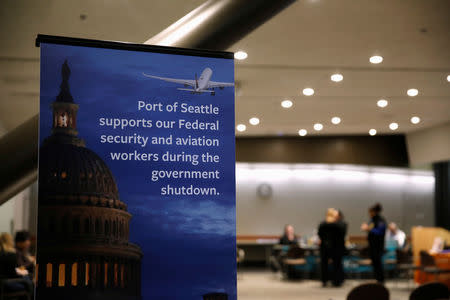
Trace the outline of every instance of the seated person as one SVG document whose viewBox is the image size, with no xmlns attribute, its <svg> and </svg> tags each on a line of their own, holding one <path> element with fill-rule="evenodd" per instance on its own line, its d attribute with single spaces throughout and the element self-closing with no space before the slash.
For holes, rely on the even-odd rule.
<svg viewBox="0 0 450 300">
<path fill-rule="evenodd" d="M 30 235 L 28 231 L 18 231 L 15 236 L 15 247 L 19 266 L 26 268 L 30 274 L 33 274 L 35 265 L 35 257 L 31 256 L 29 252 L 31 244 L 31 239 Z"/>
<path fill-rule="evenodd" d="M 294 232 L 294 226 L 287 224 L 284 229 L 284 233 L 282 237 L 280 238 L 279 243 L 281 245 L 297 245 L 298 243 L 297 238 Z"/>
<path fill-rule="evenodd" d="M 432 248 L 428 251 L 430 254 L 434 254 L 442 252 L 444 250 L 445 240 L 442 238 L 438 236 L 437 238 L 436 236 L 433 242 Z"/>
<path fill-rule="evenodd" d="M 27 275 L 30 273 L 24 268 L 19 267 L 18 262 L 17 255 L 13 245 L 13 240 L 11 235 L 7 233 L 2 233 L 0 236 L 0 279 L 20 279 L 8 282 L 7 280 L 4 284 L 6 291 L 21 291 L 25 290 L 32 294 L 33 287 L 32 282 Z"/>
<path fill-rule="evenodd" d="M 406 234 L 401 230 L 398 227 L 394 222 L 390 222 L 388 226 L 388 229 L 385 236 L 386 245 L 390 242 L 395 242 L 397 246 L 397 248 L 401 249 L 405 246 L 406 238 Z"/>
<path fill-rule="evenodd" d="M 296 235 L 295 235 L 293 226 L 289 224 L 285 226 L 283 236 L 281 237 L 279 241 L 279 245 L 288 246 L 294 246 L 298 245 L 298 243 Z M 270 258 L 270 266 L 272 270 L 272 271 L 276 272 L 280 270 L 281 269 L 282 261 L 286 254 L 285 250 L 278 249 L 274 249 Z"/>
</svg>

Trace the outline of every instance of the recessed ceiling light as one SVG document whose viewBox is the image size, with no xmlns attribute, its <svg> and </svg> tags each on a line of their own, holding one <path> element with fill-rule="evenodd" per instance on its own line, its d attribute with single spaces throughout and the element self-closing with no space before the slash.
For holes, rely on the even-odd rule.
<svg viewBox="0 0 450 300">
<path fill-rule="evenodd" d="M 399 126 L 398 123 L 393 122 L 393 123 L 390 124 L 389 127 L 391 130 L 395 130 L 398 129 Z"/>
<path fill-rule="evenodd" d="M 377 106 L 383 108 L 387 106 L 388 105 L 388 101 L 384 99 L 381 99 L 377 101 Z"/>
<path fill-rule="evenodd" d="M 314 94 L 314 89 L 310 88 L 304 88 L 303 90 L 303 94 L 306 96 L 310 96 Z"/>
<path fill-rule="evenodd" d="M 450 75 L 447 75 L 447 81 L 450 82 Z"/>
<path fill-rule="evenodd" d="M 373 64 L 378 64 L 382 62 L 383 61 L 383 57 L 376 55 L 371 57 L 370 57 L 369 61 Z"/>
<path fill-rule="evenodd" d="M 331 75 L 331 80 L 335 82 L 339 82 L 343 80 L 343 75 L 338 73 Z"/>
<path fill-rule="evenodd" d="M 260 122 L 259 118 L 256 117 L 252 117 L 249 121 L 250 124 L 253 125 L 258 125 Z"/>
<path fill-rule="evenodd" d="M 369 135 L 373 136 L 376 135 L 377 132 L 376 129 L 370 129 L 369 131 Z"/>
<path fill-rule="evenodd" d="M 314 130 L 319 131 L 321 131 L 323 129 L 323 125 L 321 123 L 317 123 L 313 125 L 314 129 Z"/>
<path fill-rule="evenodd" d="M 300 129 L 298 132 L 299 135 L 302 136 L 306 136 L 307 134 L 307 130 L 305 129 Z"/>
<path fill-rule="evenodd" d="M 407 91 L 407 95 L 411 97 L 417 96 L 419 92 L 417 89 L 408 89 Z"/>
<path fill-rule="evenodd" d="M 420 123 L 421 119 L 417 116 L 413 116 L 410 120 L 412 124 L 416 124 Z"/>
<path fill-rule="evenodd" d="M 338 117 L 333 117 L 331 120 L 332 123 L 336 125 L 340 123 L 341 121 L 342 120 Z"/>
<path fill-rule="evenodd" d="M 284 100 L 281 102 L 281 106 L 284 108 L 288 108 L 292 107 L 293 104 L 291 100 Z"/>
<path fill-rule="evenodd" d="M 234 56 L 235 59 L 242 60 L 246 59 L 248 56 L 249 55 L 245 52 L 243 51 L 239 51 L 235 53 Z"/>
<path fill-rule="evenodd" d="M 246 130 L 246 125 L 242 124 L 238 124 L 236 128 L 239 132 L 242 132 Z"/>
</svg>

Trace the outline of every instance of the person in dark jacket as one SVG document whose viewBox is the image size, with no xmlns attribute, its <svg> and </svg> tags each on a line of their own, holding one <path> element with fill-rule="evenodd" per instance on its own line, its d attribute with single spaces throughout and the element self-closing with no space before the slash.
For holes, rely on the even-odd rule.
<svg viewBox="0 0 450 300">
<path fill-rule="evenodd" d="M 29 272 L 25 269 L 20 267 L 18 263 L 18 257 L 16 252 L 14 248 L 12 236 L 7 233 L 2 233 L 0 236 L 0 279 L 16 279 L 13 281 L 8 281 L 4 283 L 4 287 L 6 291 L 19 291 L 26 290 L 32 296 L 33 286 L 31 279 L 27 276 Z"/>
<path fill-rule="evenodd" d="M 298 243 L 297 238 L 294 231 L 294 227 L 291 225 L 286 225 L 285 227 L 283 236 L 280 238 L 279 243 L 281 245 L 297 245 Z"/>
<path fill-rule="evenodd" d="M 282 236 L 279 240 L 279 245 L 288 246 L 297 246 L 298 244 L 297 236 L 295 234 L 294 227 L 289 224 L 284 226 L 284 232 Z M 279 248 L 277 248 L 272 250 L 272 254 L 270 257 L 270 267 L 273 272 L 278 272 L 282 267 L 282 262 L 285 257 L 286 253 L 286 251 Z"/>
<path fill-rule="evenodd" d="M 31 234 L 27 231 L 24 230 L 16 232 L 15 237 L 15 247 L 19 266 L 27 269 L 30 274 L 34 274 L 35 262 L 35 258 L 30 254 L 31 238 Z"/>
<path fill-rule="evenodd" d="M 362 230 L 368 232 L 369 253 L 373 268 L 374 272 L 375 278 L 379 283 L 384 283 L 384 274 L 382 261 L 382 257 L 384 252 L 384 248 L 386 228 L 386 220 L 381 216 L 382 208 L 381 204 L 377 203 L 369 209 L 370 221 L 369 223 L 364 223 L 360 226 Z"/>
<path fill-rule="evenodd" d="M 342 220 L 340 220 L 338 211 L 330 207 L 327 211 L 326 217 L 324 221 L 320 223 L 318 233 L 320 240 L 321 271 L 321 277 L 322 285 L 326 287 L 327 281 L 331 279 L 334 286 L 341 286 L 344 281 L 344 275 L 342 263 L 342 258 L 345 251 L 345 247 L 346 223 Z M 333 278 L 330 278 L 328 270 L 328 265 L 330 259 L 333 267 Z"/>
</svg>

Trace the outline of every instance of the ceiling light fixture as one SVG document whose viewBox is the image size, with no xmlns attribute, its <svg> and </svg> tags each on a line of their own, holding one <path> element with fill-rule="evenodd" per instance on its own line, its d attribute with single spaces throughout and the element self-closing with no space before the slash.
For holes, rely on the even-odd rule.
<svg viewBox="0 0 450 300">
<path fill-rule="evenodd" d="M 390 124 L 389 127 L 391 130 L 397 130 L 399 126 L 398 123 L 393 122 L 393 123 Z"/>
<path fill-rule="evenodd" d="M 388 105 L 388 101 L 384 99 L 381 99 L 377 101 L 377 106 L 381 108 L 383 108 L 387 106 Z"/>
<path fill-rule="evenodd" d="M 369 62 L 370 60 L 370 63 L 374 64 L 378 64 L 382 62 L 383 61 L 383 57 L 376 55 L 371 57 L 370 56 Z"/>
<path fill-rule="evenodd" d="M 413 116 L 410 120 L 412 124 L 416 124 L 420 123 L 421 119 L 417 116 Z"/>
<path fill-rule="evenodd" d="M 307 130 L 305 129 L 300 129 L 298 132 L 299 135 L 302 136 L 306 136 L 307 134 Z"/>
<path fill-rule="evenodd" d="M 335 82 L 339 82 L 343 80 L 343 75 L 338 73 L 331 75 L 331 80 Z"/>
<path fill-rule="evenodd" d="M 377 134 L 377 133 L 376 129 L 370 129 L 369 131 L 369 135 L 373 136 Z"/>
<path fill-rule="evenodd" d="M 323 129 L 323 125 L 321 123 L 317 123 L 313 125 L 314 129 L 314 130 L 319 131 L 321 131 Z"/>
<path fill-rule="evenodd" d="M 236 128 L 238 130 L 236 131 L 242 132 L 246 130 L 246 125 L 242 124 L 238 124 Z"/>
<path fill-rule="evenodd" d="M 408 89 L 407 91 L 407 95 L 411 97 L 414 97 L 418 95 L 419 91 L 416 89 Z"/>
<path fill-rule="evenodd" d="M 234 54 L 234 58 L 239 60 L 243 60 L 247 58 L 248 56 L 249 55 L 245 52 L 243 51 L 239 51 L 235 53 Z"/>
<path fill-rule="evenodd" d="M 340 123 L 341 122 L 341 118 L 337 117 L 333 117 L 331 120 L 332 123 L 336 125 Z"/>
<path fill-rule="evenodd" d="M 291 100 L 284 100 L 281 102 L 281 106 L 284 108 L 288 108 L 292 107 L 293 103 Z"/>
<path fill-rule="evenodd" d="M 450 75 L 447 75 L 447 81 L 450 82 Z"/>
<path fill-rule="evenodd" d="M 303 94 L 306 96 L 312 96 L 314 93 L 314 89 L 310 88 L 304 88 L 303 90 Z"/>
<path fill-rule="evenodd" d="M 258 125 L 260 122 L 259 118 L 256 117 L 252 117 L 249 121 L 250 124 L 253 125 Z"/>
</svg>

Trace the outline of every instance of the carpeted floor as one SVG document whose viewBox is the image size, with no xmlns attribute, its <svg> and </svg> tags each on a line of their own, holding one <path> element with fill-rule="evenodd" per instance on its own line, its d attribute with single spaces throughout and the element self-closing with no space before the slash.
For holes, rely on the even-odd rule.
<svg viewBox="0 0 450 300">
<path fill-rule="evenodd" d="M 319 281 L 306 280 L 296 281 L 289 281 L 283 280 L 280 276 L 269 271 L 248 271 L 244 270 L 239 272 L 237 284 L 238 288 L 238 299 L 241 300 L 330 300 L 345 300 L 347 295 L 352 288 L 366 281 L 347 280 L 343 286 L 339 288 L 329 287 L 323 288 Z M 413 284 L 409 282 L 409 288 L 407 283 L 403 281 L 399 282 L 392 281 L 388 281 L 386 286 L 390 292 L 390 300 L 407 300 L 413 288 Z"/>
</svg>

